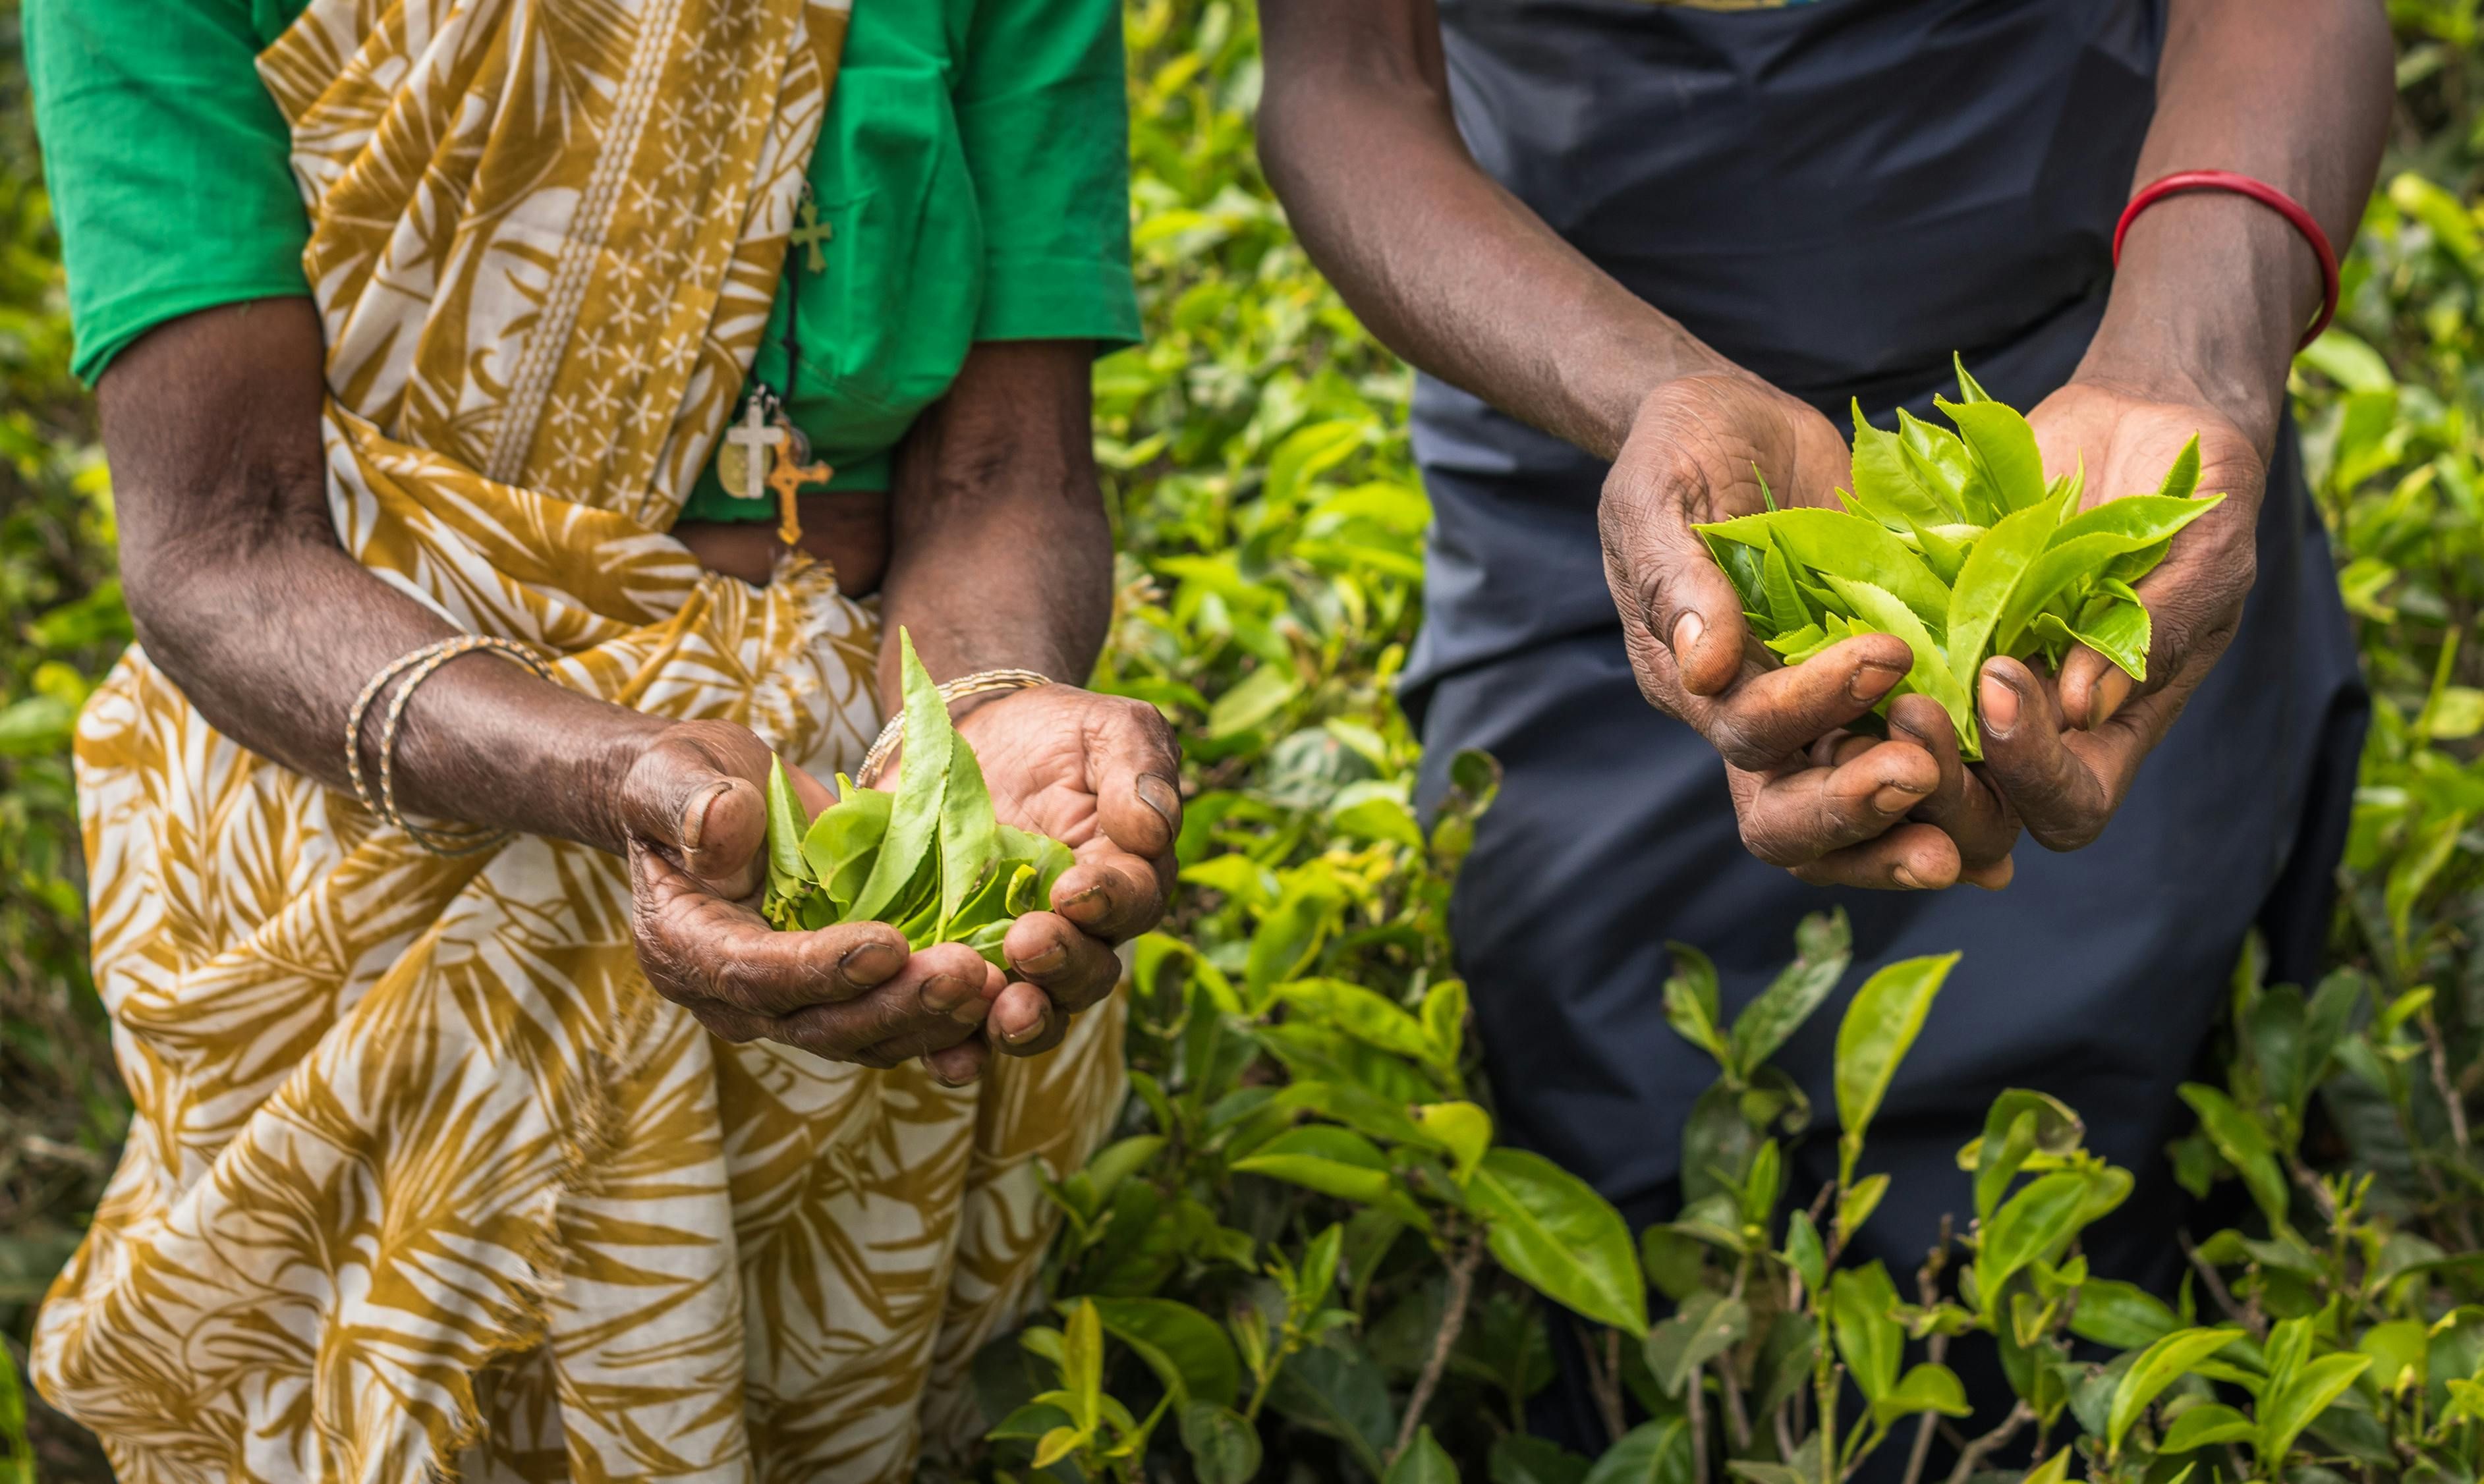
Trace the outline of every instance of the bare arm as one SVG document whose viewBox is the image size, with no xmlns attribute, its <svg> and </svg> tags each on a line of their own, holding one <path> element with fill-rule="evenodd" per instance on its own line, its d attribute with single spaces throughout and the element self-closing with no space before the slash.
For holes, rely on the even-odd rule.
<svg viewBox="0 0 2484 1484">
<path fill-rule="evenodd" d="M 2053 472 L 2085 463 L 2092 500 L 2150 489 L 2194 431 L 2201 438 L 2201 489 L 2228 499 L 2177 540 L 2170 559 L 2139 587 L 2153 621 L 2146 688 L 2089 650 L 2073 652 L 2053 688 L 2012 661 L 1992 661 L 1980 683 L 1988 769 L 2040 842 L 2062 849 L 2086 844 L 2108 823 L 2144 761 L 2233 635 L 2254 576 L 2254 533 L 2295 344 L 2321 297 L 2315 255 L 2282 215 L 2240 195 L 2200 192 L 2160 200 L 2131 224 L 2104 321 L 2071 382 L 2030 415 Z M 2339 250 L 2348 246 L 2377 169 L 2393 91 L 2390 32 L 2377 0 L 2174 0 L 2159 75 L 2157 114 L 2143 149 L 2133 187 L 2180 169 L 2228 169 L 2275 184 L 2311 211 Z"/>
<path fill-rule="evenodd" d="M 1690 526 L 1761 509 L 1760 470 L 1779 499 L 1827 506 L 1850 470 L 1846 441 L 1820 414 L 1732 364 L 1591 263 L 1478 167 L 1453 126 L 1434 0 L 1261 0 L 1267 79 L 1260 119 L 1262 161 L 1309 252 L 1366 324 L 1408 361 L 1598 456 L 1615 461 L 1600 508 L 1606 570 L 1638 685 L 1650 702 L 1698 729 L 1723 755 L 1745 841 L 1757 854 L 1817 881 L 1901 888 L 2006 881 L 2012 828 L 1989 796 L 1968 789 L 1952 735 L 1901 699 L 1894 742 L 1812 755 L 1814 742 L 1863 715 L 1903 678 L 1911 661 L 1904 642 L 1880 634 L 1850 639 L 1792 669 L 1751 663 L 1740 601 Z"/>
<path fill-rule="evenodd" d="M 213 725 L 247 747 L 342 791 L 348 786 L 342 729 L 351 701 L 370 676 L 398 656 L 458 632 L 436 614 L 380 580 L 341 550 L 331 525 L 319 423 L 323 391 L 319 326 L 307 299 L 271 299 L 188 315 L 146 337 L 114 363 L 97 389 L 115 487 L 124 591 L 141 644 Z M 413 815 L 495 821 L 619 851 L 624 829 L 610 808 L 619 780 L 662 722 L 562 688 L 499 658 L 466 657 L 443 668 L 409 708 L 396 762 L 398 800 Z M 376 722 L 365 722 L 365 772 L 375 764 Z"/>
<path fill-rule="evenodd" d="M 934 1068 L 966 1076 L 977 1064 L 970 1039 L 1000 984 L 968 949 L 909 956 L 895 930 L 873 924 L 776 934 L 740 901 L 759 884 L 768 748 L 745 729 L 716 722 L 673 724 L 570 691 L 500 658 L 476 655 L 448 663 L 409 702 L 395 765 L 399 801 L 408 812 L 570 839 L 628 856 L 637 896 L 637 948 L 654 984 L 729 1039 L 770 1037 L 829 1056 L 882 1065 L 928 1051 L 949 1056 Z M 107 448 L 113 466 L 125 595 L 145 651 L 219 730 L 253 750 L 341 790 L 347 783 L 342 730 L 354 695 L 388 661 L 455 631 L 380 580 L 340 549 L 330 522 L 319 430 L 322 385 L 320 327 L 307 300 L 280 299 L 202 311 L 159 327 L 116 360 L 98 387 Z"/>
<path fill-rule="evenodd" d="M 883 588 L 882 692 L 893 715 L 898 703 L 896 630 L 904 627 L 935 680 L 999 667 L 1035 669 L 1060 684 L 958 702 L 960 734 L 974 746 L 1003 820 L 1063 839 L 1080 857 L 1052 892 L 1053 910 L 1021 917 L 1003 947 L 1026 984 L 1005 990 L 988 1022 L 1004 1049 L 1023 1055 L 1050 1048 L 1067 1031 L 1067 1017 L 1108 993 L 1120 975 L 1112 946 L 1155 925 L 1174 880 L 1173 846 L 1180 822 L 1178 751 L 1169 727 L 1149 705 L 1075 688 L 1092 671 L 1112 614 L 1113 547 L 1092 459 L 1091 348 L 1084 340 L 978 343 L 948 394 L 919 419 L 902 451 L 892 508 L 893 550 Z"/>
<path fill-rule="evenodd" d="M 1308 251 L 1372 333 L 1410 363 L 1605 459 L 1618 455 L 1648 393 L 1688 373 L 1738 374 L 1740 369 L 1588 260 L 1475 164 L 1453 124 L 1434 0 L 1379 0 L 1347 6 L 1310 0 L 1262 0 L 1267 79 L 1259 121 L 1262 162 Z"/>
</svg>

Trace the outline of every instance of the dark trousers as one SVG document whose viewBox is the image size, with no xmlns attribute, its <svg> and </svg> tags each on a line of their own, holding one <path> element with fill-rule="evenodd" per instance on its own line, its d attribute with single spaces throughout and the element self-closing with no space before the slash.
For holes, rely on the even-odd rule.
<svg viewBox="0 0 2484 1484">
<path fill-rule="evenodd" d="M 1453 752 L 1478 746 L 1499 759 L 1505 781 L 1456 888 L 1450 918 L 1504 1135 L 1587 1177 L 1638 1227 L 1675 1210 L 1681 1123 L 1715 1068 L 1666 1026 L 1659 1007 L 1670 938 L 1700 946 L 1716 959 L 1729 1016 L 1791 958 L 1794 928 L 1805 913 L 1841 905 L 1853 922 L 1855 959 L 1847 983 L 1777 1056 L 1814 1101 L 1816 1130 L 1792 1147 L 1793 1188 L 1805 1196 L 1834 1170 L 1830 1048 L 1847 995 L 1875 967 L 1910 955 L 1963 953 L 1871 1129 L 1863 1169 L 1892 1174 L 1892 1192 L 1861 1234 L 1855 1260 L 1883 1259 L 1905 1291 L 1947 1213 L 1971 1214 L 1971 1186 L 1955 1160 L 2003 1089 L 2032 1087 L 2061 1097 L 2086 1118 L 2090 1147 L 2135 1174 L 2134 1194 L 2085 1244 L 2093 1272 L 2165 1288 L 2177 1280 L 2184 1206 L 2164 1151 L 2192 1122 L 2174 1089 L 2196 1073 L 2246 932 L 2265 934 L 2277 979 L 2308 982 L 2319 972 L 2367 706 L 2322 530 L 2285 437 L 2258 530 L 2259 575 L 2240 632 L 2095 844 L 2064 855 L 2022 841 L 2008 890 L 1903 894 L 1813 888 L 1756 859 L 1742 847 L 1718 757 L 1695 733 L 1647 707 L 1634 687 L 1616 628 L 1577 634 L 1440 678 L 1422 698 L 1426 801 L 1438 797 Z M 1543 1399 L 1543 1427 L 1590 1455 L 1602 1440 L 1564 1322 L 1554 1323 L 1566 1379 Z M 1990 1374 L 1968 1381 L 1986 1397 L 2000 1382 Z"/>
</svg>

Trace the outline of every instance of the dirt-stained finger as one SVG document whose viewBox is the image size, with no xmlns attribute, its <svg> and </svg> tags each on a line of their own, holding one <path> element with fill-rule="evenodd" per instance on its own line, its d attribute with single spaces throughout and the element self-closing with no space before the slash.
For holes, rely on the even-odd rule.
<svg viewBox="0 0 2484 1484">
<path fill-rule="evenodd" d="M 1936 787 L 1940 774 L 1930 755 L 1910 741 L 1878 742 L 1846 763 L 1832 768 L 1803 767 L 1762 777 L 1741 801 L 1740 822 L 1743 842 L 1760 859 L 1790 868 L 1803 865 L 1825 854 L 1881 835 L 1905 819 Z"/>
<path fill-rule="evenodd" d="M 1120 962 L 1108 944 L 1085 932 L 1058 912 L 1025 913 L 1012 924 L 1004 938 L 1003 951 L 1013 972 L 1041 988 L 1057 1010 L 1074 1013 L 1094 1004 L 1112 990 L 1120 976 Z"/>
<path fill-rule="evenodd" d="M 1796 877 L 1812 884 L 1905 891 L 1937 890 L 1949 887 L 1958 879 L 1958 860 L 1956 845 L 1943 831 L 1930 825 L 1909 823 L 1899 825 L 1876 839 L 1826 854 L 1792 871 Z"/>
<path fill-rule="evenodd" d="M 1799 664 L 1749 675 L 1723 696 L 1698 702 L 1686 710 L 1682 717 L 1718 749 L 1730 766 L 1755 770 L 1775 767 L 1869 712 L 1907 674 L 1912 655 L 1904 641 L 1889 635 L 1866 634 L 1848 639 Z"/>
<path fill-rule="evenodd" d="M 1152 929 L 1163 916 L 1167 895 L 1156 870 L 1146 859 L 1113 849 L 1111 842 L 1098 840 L 1079 849 L 1079 860 L 1054 883 L 1050 896 L 1051 908 L 1088 935 L 1117 944 Z"/>
<path fill-rule="evenodd" d="M 1945 709 L 1929 697 L 1912 694 L 1897 698 L 1888 711 L 1891 736 L 1911 739 L 1933 758 L 1939 769 L 1939 785 L 1910 815 L 1913 820 L 1940 827 L 1957 842 L 1964 873 L 1972 873 L 2007 858 L 2018 836 L 2019 824 L 2004 799 L 1961 758 L 1955 726 Z"/>
</svg>

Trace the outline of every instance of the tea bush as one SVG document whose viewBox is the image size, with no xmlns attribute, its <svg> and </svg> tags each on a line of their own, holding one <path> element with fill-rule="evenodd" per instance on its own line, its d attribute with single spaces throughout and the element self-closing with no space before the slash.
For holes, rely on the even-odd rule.
<svg viewBox="0 0 2484 1484">
<path fill-rule="evenodd" d="M 2465 637 L 2484 605 L 2484 242 L 2476 0 L 2399 0 L 2401 110 L 2390 166 L 2348 267 L 2341 324 L 2298 363 L 2296 407 L 2377 701 L 2329 978 L 2305 991 L 2238 966 L 2220 1077 L 2184 1090 L 2200 1126 L 2166 1155 L 2195 1190 L 2229 1181 L 2251 1217 L 2192 1246 L 2192 1282 L 2169 1301 L 2087 1270 L 2076 1240 L 2130 1185 L 2082 1147 L 2077 1115 L 2032 1090 L 2006 1094 L 1963 1159 L 1977 1175 L 1954 1243 L 1914 1274 L 1837 1265 L 1839 1250 L 1888 1192 L 1851 1171 L 1880 1090 L 1937 1000 L 1945 961 L 1876 965 L 1840 1008 L 1836 1117 L 1847 1177 L 1821 1191 L 1787 1189 L 1785 1152 L 1812 1116 L 1768 1056 L 1852 978 L 1842 923 L 1807 923 L 1775 987 L 1726 1024 L 1703 961 L 1685 954 L 1662 998 L 1670 1021 L 1718 1059 L 1678 1222 L 1643 1234 L 1543 1159 L 1498 1146 L 1444 928 L 1448 885 L 1497 784 L 1489 758 L 1456 759 L 1449 800 L 1428 823 L 1411 807 L 1418 746 L 1389 697 L 1419 615 L 1424 500 L 1405 444 L 1406 373 L 1346 315 L 1285 230 L 1250 147 L 1258 74 L 1251 13 L 1225 0 L 1129 0 L 1137 246 L 1150 338 L 1097 366 L 1098 442 L 1122 551 L 1113 639 L 1094 683 L 1160 705 L 1182 725 L 1191 788 L 1175 916 L 1135 953 L 1129 1104 L 1115 1142 L 1051 1192 L 1063 1214 L 1046 1311 L 978 1359 L 991 1441 L 926 1471 L 954 1476 L 1606 1483 L 1734 1476 L 1757 1484 L 1832 1481 L 1869 1456 L 1905 1475 L 2145 1478 L 2474 1480 L 2484 1465 L 2484 1174 L 2469 1120 L 2484 1062 L 2484 662 Z M 14 63 L 14 0 L 0 0 L 0 1323 L 14 1342 L 96 1197 L 125 1119 L 83 960 L 74 819 L 64 754 L 68 718 L 128 632 L 111 577 L 111 505 L 84 400 L 66 375 L 67 330 Z M 1551 1381 L 1553 1322 L 1582 1335 L 1597 1405 L 1620 1441 L 1590 1461 L 1526 1433 L 1527 1400 Z M 101 1477 L 64 1423 L 38 1417 L 31 1444 L 0 1379 L 0 1480 L 39 1447 L 47 1478 Z M 1998 1417 L 1966 1418 L 1950 1347 L 1972 1335 L 1998 1346 L 2017 1401 Z"/>
</svg>

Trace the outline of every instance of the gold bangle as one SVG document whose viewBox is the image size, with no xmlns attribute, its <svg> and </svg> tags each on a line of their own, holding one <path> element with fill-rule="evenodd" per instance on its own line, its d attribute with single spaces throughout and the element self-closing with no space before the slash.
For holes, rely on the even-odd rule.
<svg viewBox="0 0 2484 1484">
<path fill-rule="evenodd" d="M 939 685 L 937 688 L 944 703 L 950 705 L 970 696 L 999 691 L 1032 688 L 1055 683 L 1049 677 L 1021 667 L 979 671 Z M 885 724 L 852 776 L 858 786 L 870 787 L 885 764 L 888 756 L 903 740 L 904 716 L 902 709 Z"/>
<path fill-rule="evenodd" d="M 421 850 L 444 857 L 463 856 L 492 848 L 507 838 L 509 832 L 476 825 L 456 832 L 426 830 L 408 822 L 396 806 L 393 791 L 393 756 L 405 708 L 412 692 L 448 661 L 482 649 L 501 653 L 520 661 L 545 681 L 555 680 L 550 666 L 529 648 L 512 639 L 465 634 L 425 645 L 392 662 L 371 678 L 349 710 L 346 738 L 349 776 L 357 796 L 366 810 L 402 832 Z M 367 712 L 390 679 L 405 674 L 384 715 L 378 745 L 379 774 L 376 794 L 368 787 L 360 762 L 361 735 Z"/>
</svg>

